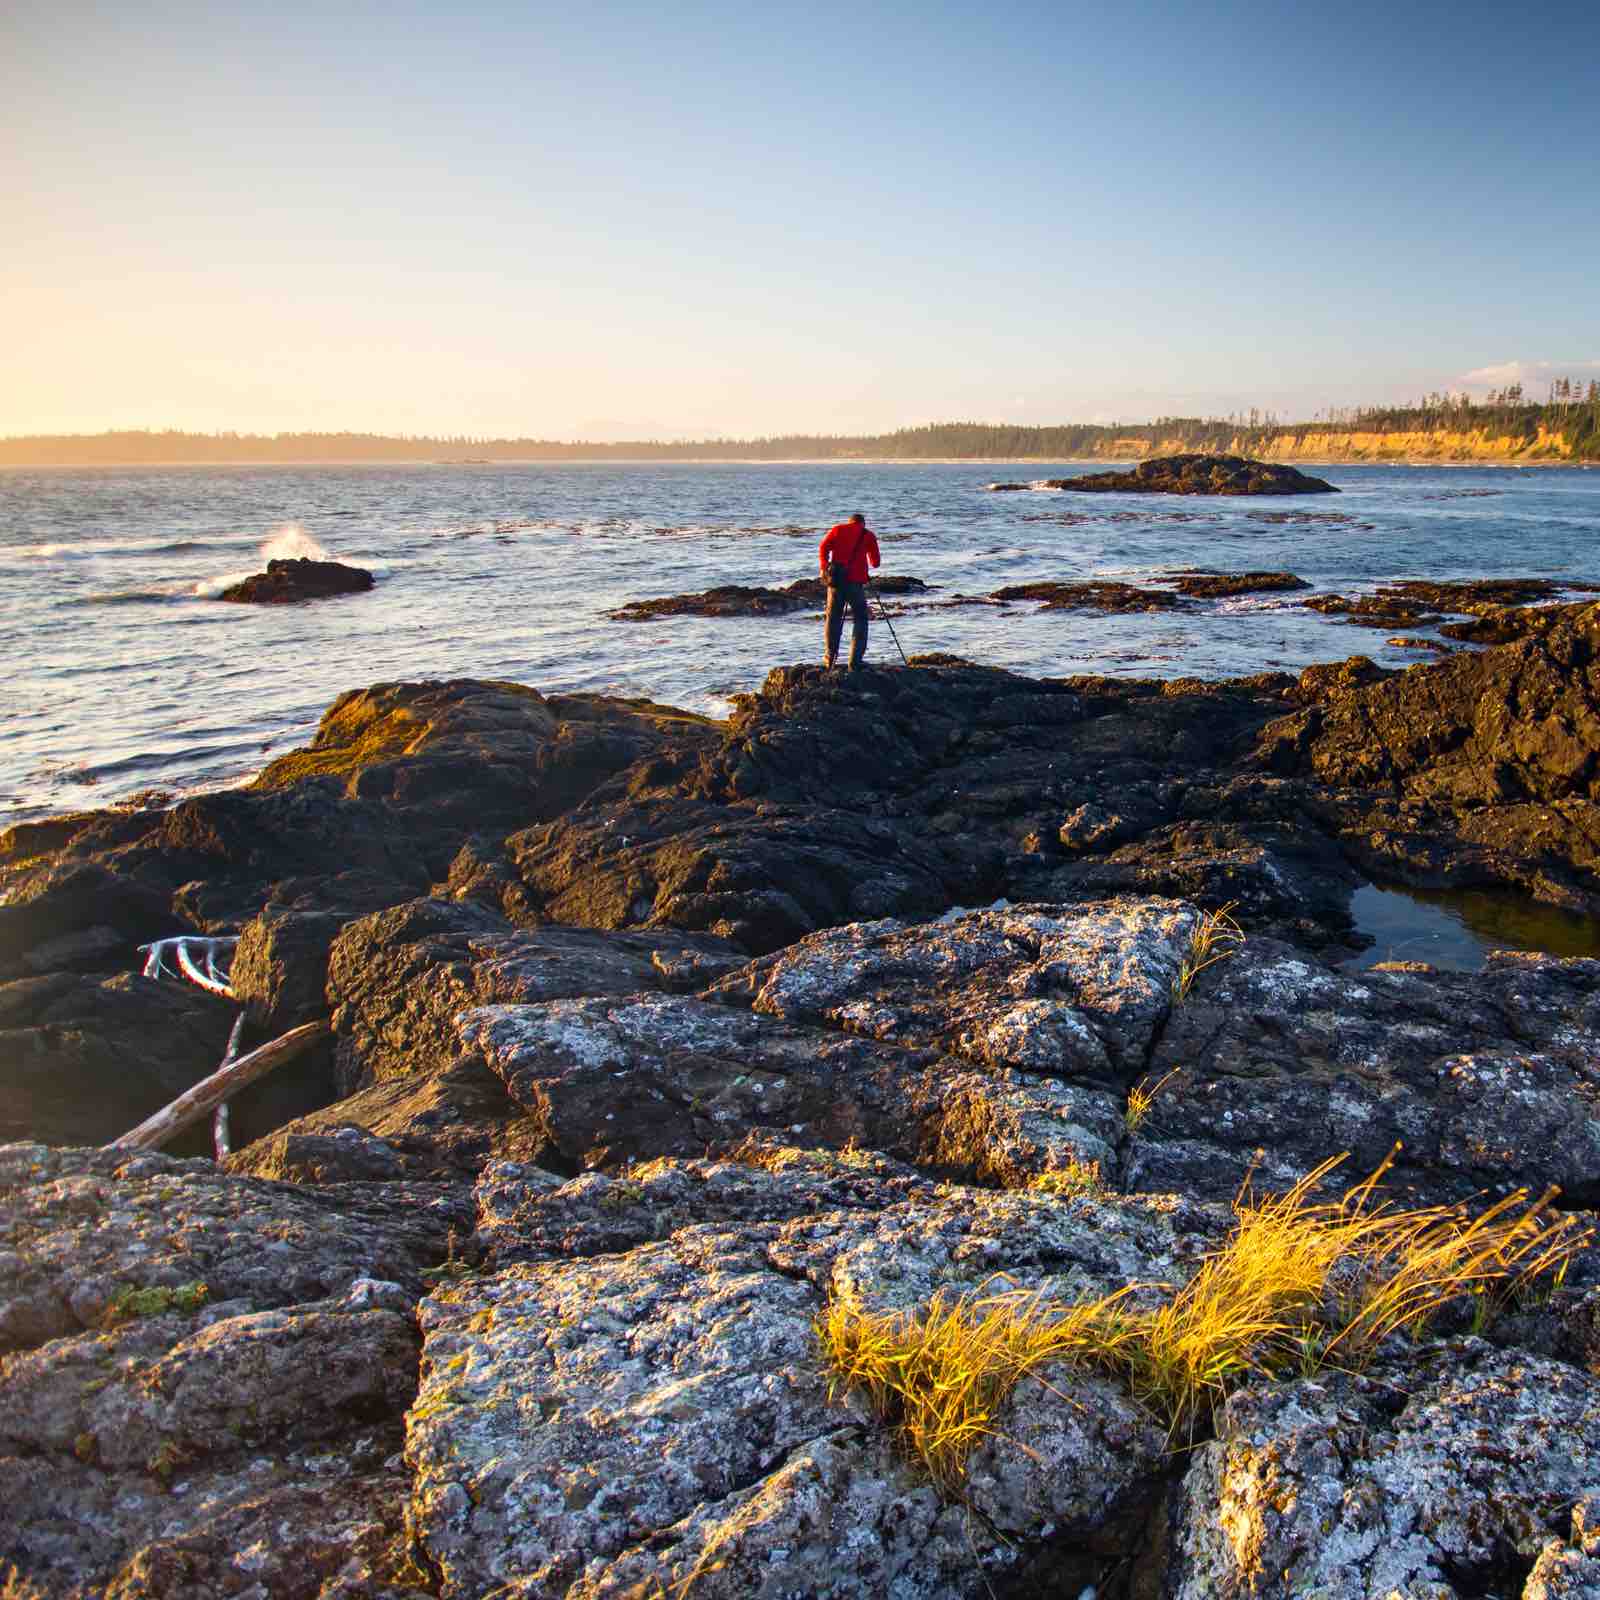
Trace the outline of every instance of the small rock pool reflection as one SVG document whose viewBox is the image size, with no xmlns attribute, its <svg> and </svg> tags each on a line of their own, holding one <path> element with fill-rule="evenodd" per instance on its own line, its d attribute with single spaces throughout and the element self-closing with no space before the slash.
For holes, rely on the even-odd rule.
<svg viewBox="0 0 1600 1600">
<path fill-rule="evenodd" d="M 1353 895 L 1351 909 L 1358 931 L 1373 937 L 1374 945 L 1344 964 L 1350 970 L 1362 970 L 1386 961 L 1419 961 L 1447 970 L 1478 971 L 1489 951 L 1499 949 L 1542 952 L 1559 956 L 1600 957 L 1600 918 L 1577 914 L 1504 889 L 1437 890 L 1366 885 Z"/>
</svg>

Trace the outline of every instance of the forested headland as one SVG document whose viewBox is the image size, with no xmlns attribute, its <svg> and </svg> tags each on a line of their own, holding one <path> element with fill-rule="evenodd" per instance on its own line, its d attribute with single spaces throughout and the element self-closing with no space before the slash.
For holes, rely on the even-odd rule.
<svg viewBox="0 0 1600 1600">
<path fill-rule="evenodd" d="M 1185 451 L 1221 452 L 1265 459 L 1327 461 L 1600 461 L 1600 383 L 1562 379 L 1543 401 L 1528 399 L 1517 384 L 1476 401 L 1464 395 L 1430 395 L 1415 404 L 1331 410 L 1309 421 L 1284 421 L 1257 411 L 1216 418 L 1163 417 L 1149 422 L 1034 426 L 951 421 L 862 436 L 796 434 L 748 439 L 638 440 L 601 443 L 518 438 L 395 436 L 349 432 L 253 434 L 136 430 L 0 438 L 0 465 L 120 465 L 353 462 L 480 462 L 586 460 L 869 460 L 1129 459 Z"/>
</svg>

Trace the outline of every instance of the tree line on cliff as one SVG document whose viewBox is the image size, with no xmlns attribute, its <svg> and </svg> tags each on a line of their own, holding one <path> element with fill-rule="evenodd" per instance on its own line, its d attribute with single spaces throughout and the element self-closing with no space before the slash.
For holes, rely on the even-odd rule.
<svg viewBox="0 0 1600 1600">
<path fill-rule="evenodd" d="M 1295 452 L 1316 456 L 1320 438 L 1331 455 L 1344 451 L 1338 436 L 1349 434 L 1481 434 L 1515 454 L 1542 439 L 1542 459 L 1600 460 L 1600 382 L 1553 382 L 1546 401 L 1531 400 L 1516 383 L 1476 401 L 1463 394 L 1430 394 L 1414 404 L 1330 410 L 1309 421 L 1284 422 L 1257 410 L 1218 418 L 1161 417 L 1145 423 L 1077 424 L 1038 427 L 972 422 L 935 423 L 876 435 L 788 435 L 741 440 L 582 442 L 513 438 L 394 436 L 350 432 L 257 434 L 135 430 L 0 438 L 0 465 L 216 464 L 246 462 L 590 460 L 597 459 L 900 459 L 907 460 L 1031 458 L 1050 460 L 1124 456 L 1159 448 L 1269 455 L 1282 452 L 1284 439 L 1293 439 Z"/>
</svg>

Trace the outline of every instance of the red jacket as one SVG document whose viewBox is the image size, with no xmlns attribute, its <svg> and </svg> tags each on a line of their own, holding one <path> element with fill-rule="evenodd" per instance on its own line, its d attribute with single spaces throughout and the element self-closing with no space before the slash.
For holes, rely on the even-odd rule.
<svg viewBox="0 0 1600 1600">
<path fill-rule="evenodd" d="M 870 529 L 851 523 L 842 523 L 831 528 L 819 545 L 819 564 L 825 570 L 830 560 L 837 558 L 845 563 L 848 582 L 865 583 L 869 578 L 868 563 L 873 569 L 880 565 L 880 551 L 875 536 Z"/>
</svg>

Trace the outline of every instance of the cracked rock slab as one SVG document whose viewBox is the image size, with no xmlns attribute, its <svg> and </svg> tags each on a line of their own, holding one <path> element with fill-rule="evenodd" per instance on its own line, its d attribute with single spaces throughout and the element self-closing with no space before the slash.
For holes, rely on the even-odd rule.
<svg viewBox="0 0 1600 1600">
<path fill-rule="evenodd" d="M 464 1046 L 481 1054 L 562 1161 L 586 1168 L 728 1148 L 756 1129 L 838 1147 L 854 1142 L 908 1161 L 935 1163 L 998 1181 L 1021 1181 L 1034 1172 L 1096 1161 L 1109 1176 L 1119 1135 L 1120 1109 L 1112 1094 L 970 1064 L 929 1046 L 905 1045 L 782 1020 L 689 997 L 643 994 L 615 1000 L 601 998 L 473 1009 L 457 1019 Z"/>
<path fill-rule="evenodd" d="M 1371 1600 L 1390 1595 L 1516 1594 L 1520 1578 L 1539 1566 L 1543 1593 L 1594 1592 L 1560 1587 L 1590 1558 L 1579 1543 L 1576 1560 L 1563 1549 L 1574 1503 L 1600 1483 L 1600 1380 L 1575 1368 L 1467 1339 L 1421 1352 L 1415 1359 L 1362 1380 L 1340 1375 L 1241 1391 L 1227 1403 L 1214 1441 L 1201 1447 L 1180 1491 L 1168 1592 L 1177 1600 L 1209 1600 L 1248 1591 L 1264 1600 L 1316 1592 L 1334 1600 Z M 1541 1593 L 1531 1577 L 1525 1594 Z"/>
<path fill-rule="evenodd" d="M 621 1254 L 519 1264 L 437 1293 L 422 1304 L 423 1382 L 408 1421 L 407 1455 L 416 1476 L 414 1528 L 449 1600 L 493 1596 L 616 1596 L 691 1588 L 699 1596 L 981 1596 L 992 1579 L 1021 1573 L 1034 1550 L 1061 1534 L 1088 1539 L 1145 1511 L 1166 1464 L 1166 1439 L 1117 1387 L 1095 1377 L 1051 1370 L 1019 1389 L 997 1418 L 997 1434 L 969 1462 L 969 1509 L 949 1503 L 892 1448 L 883 1424 L 849 1396 L 830 1397 L 812 1326 L 829 1292 L 850 1293 L 875 1310 L 921 1303 L 938 1287 L 957 1294 L 993 1285 L 1002 1262 L 1015 1285 L 1071 1294 L 1174 1275 L 1199 1247 L 1186 1225 L 1217 1221 L 1145 1200 L 1124 1203 L 952 1189 L 883 1205 L 904 1181 L 892 1172 L 864 1175 L 856 1208 L 764 1221 L 695 1224 Z M 801 1158 L 786 1172 L 727 1178 L 729 1199 L 745 1217 L 785 1212 L 818 1177 Z M 605 1190 L 586 1178 L 544 1198 L 567 1227 L 586 1202 L 603 1211 Z M 709 1189 L 718 1174 L 702 1164 L 665 1164 L 644 1188 L 663 1200 L 673 1173 Z M 771 1192 L 765 1209 L 750 1191 L 765 1182 Z"/>
<path fill-rule="evenodd" d="M 1185 901 L 1129 897 L 1077 905 L 1029 905 L 960 912 L 927 923 L 864 922 L 817 933 L 712 985 L 710 997 L 749 1004 L 756 1012 L 796 1022 L 822 1022 L 880 1039 L 941 1046 L 989 1066 L 1050 1075 L 1105 1079 L 1141 1071 L 1152 1041 L 1165 1016 L 1200 913 Z"/>
</svg>

